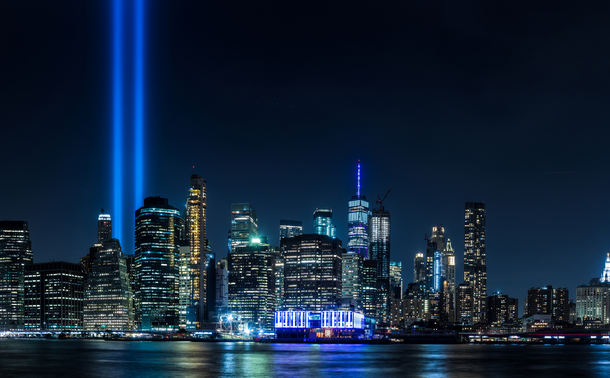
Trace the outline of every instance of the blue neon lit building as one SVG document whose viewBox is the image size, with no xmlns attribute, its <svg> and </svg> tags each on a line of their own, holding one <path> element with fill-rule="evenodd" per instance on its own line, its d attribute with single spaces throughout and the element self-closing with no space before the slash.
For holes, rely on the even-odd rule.
<svg viewBox="0 0 610 378">
<path fill-rule="evenodd" d="M 275 323 L 276 335 L 277 339 L 306 339 L 329 338 L 360 338 L 364 335 L 365 329 L 365 316 L 359 312 L 349 311 L 276 311 L 274 319 Z"/>
<path fill-rule="evenodd" d="M 369 207 L 369 203 L 366 199 L 366 197 L 361 195 L 360 186 L 361 168 L 360 163 L 358 163 L 357 184 L 357 192 L 348 203 L 348 252 L 357 253 L 361 254 L 365 259 L 368 258 L 368 247 L 369 243 L 368 222 L 370 212 Z"/>
<path fill-rule="evenodd" d="M 146 197 L 143 206 L 136 211 L 135 246 L 137 320 L 139 329 L 158 331 L 172 331 L 179 329 L 179 303 L 180 233 L 183 226 L 179 210 L 169 205 L 167 199 L 158 197 Z"/>
</svg>

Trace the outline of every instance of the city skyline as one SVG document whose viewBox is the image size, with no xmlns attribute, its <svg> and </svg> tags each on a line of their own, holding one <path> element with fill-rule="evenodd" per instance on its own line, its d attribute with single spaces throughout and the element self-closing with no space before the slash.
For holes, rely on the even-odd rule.
<svg viewBox="0 0 610 378">
<path fill-rule="evenodd" d="M 278 220 L 289 219 L 304 221 L 303 233 L 311 233 L 310 214 L 317 208 L 331 208 L 339 239 L 347 245 L 347 200 L 356 192 L 353 165 L 362 159 L 362 192 L 370 202 L 392 189 L 384 205 L 392 214 L 392 260 L 402 261 L 404 282 L 412 281 L 409 265 L 417 252 L 425 252 L 425 235 L 442 223 L 455 251 L 456 277 L 463 276 L 463 202 L 484 201 L 488 207 L 487 293 L 498 291 L 520 299 L 529 288 L 547 285 L 572 289 L 597 276 L 608 251 L 605 187 L 610 184 L 605 165 L 608 115 L 604 111 L 610 79 L 605 68 L 610 62 L 603 25 L 607 11 L 533 5 L 526 13 L 514 5 L 482 6 L 478 12 L 428 4 L 389 4 L 371 12 L 353 4 L 349 21 L 334 5 L 318 16 L 314 5 L 309 10 L 315 17 L 288 21 L 274 13 L 244 3 L 233 9 L 221 3 L 208 8 L 190 1 L 178 6 L 161 3 L 147 6 L 146 39 L 147 132 L 143 196 L 162 196 L 182 212 L 192 168 L 208 182 L 208 233 L 213 251 L 224 257 L 232 203 L 250 202 L 259 213 L 259 233 L 276 241 Z M 23 32 L 8 41 L 3 71 L 12 73 L 4 85 L 6 144 L 0 156 L 6 162 L 0 192 L 0 219 L 28 221 L 35 263 L 59 260 L 77 262 L 96 240 L 95 221 L 101 207 L 112 210 L 111 114 L 110 15 L 106 2 L 67 2 L 60 4 L 15 4 L 4 27 Z M 133 245 L 121 239 L 122 251 L 133 255 Z M 43 192 L 32 181 L 32 175 L 45 184 Z M 329 143 L 335 147 L 322 154 L 316 153 Z M 123 211 L 132 215 L 142 203 Z M 285 145 L 292 153 L 278 158 Z"/>
</svg>

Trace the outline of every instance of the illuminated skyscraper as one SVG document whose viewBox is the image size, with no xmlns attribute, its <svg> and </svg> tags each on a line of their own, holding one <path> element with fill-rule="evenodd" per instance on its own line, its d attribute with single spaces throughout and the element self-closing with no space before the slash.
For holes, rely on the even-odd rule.
<svg viewBox="0 0 610 378">
<path fill-rule="evenodd" d="M 486 263 L 486 210 L 485 203 L 481 202 L 466 202 L 465 207 L 464 242 L 464 283 L 472 287 L 472 319 L 473 323 L 486 323 L 487 276 Z"/>
<path fill-rule="evenodd" d="M 364 311 L 367 318 L 372 318 L 377 319 L 377 291 L 378 293 L 377 284 L 377 262 L 374 260 L 363 260 L 362 285 L 362 299 Z"/>
<path fill-rule="evenodd" d="M 84 320 L 83 325 L 85 330 L 128 330 L 134 327 L 134 319 L 132 309 L 132 295 L 126 263 L 122 253 L 121 246 L 117 239 L 110 239 L 104 241 L 98 251 L 92 266 L 92 271 L 89 275 L 85 286 L 84 301 Z"/>
<path fill-rule="evenodd" d="M 291 238 L 302 234 L 302 221 L 288 220 L 280 220 L 280 230 L 279 228 L 280 236 L 280 244 L 282 238 Z"/>
<path fill-rule="evenodd" d="M 98 234 L 97 243 L 100 244 L 105 240 L 108 240 L 112 238 L 112 224 L 110 215 L 104 213 L 104 209 L 102 209 L 100 214 L 98 218 L 98 225 L 97 232 Z"/>
<path fill-rule="evenodd" d="M 177 330 L 179 326 L 179 275 L 180 257 L 179 244 L 181 225 L 182 221 L 179 210 L 169 205 L 167 199 L 158 197 L 146 197 L 143 206 L 136 211 L 135 245 L 136 285 L 137 317 L 140 329 L 144 330 L 165 331 Z"/>
<path fill-rule="evenodd" d="M 365 196 L 361 195 L 360 174 L 360 163 L 358 163 L 357 180 L 357 192 L 348 203 L 348 252 L 358 253 L 362 255 L 364 259 L 368 258 L 369 233 L 368 232 L 369 202 L 367 201 Z"/>
<path fill-rule="evenodd" d="M 608 253 L 607 256 L 607 260 L 606 260 L 604 269 L 602 272 L 600 280 L 601 283 L 610 283 L 610 253 Z"/>
<path fill-rule="evenodd" d="M 258 236 L 258 218 L 256 210 L 248 203 L 235 203 L 231 205 L 232 217 L 230 239 L 230 252 L 240 245 L 245 246 L 249 245 L 252 240 Z"/>
<path fill-rule="evenodd" d="M 314 234 L 325 235 L 334 238 L 336 237 L 336 227 L 332 223 L 332 209 L 317 208 L 313 214 L 313 226 Z"/>
<path fill-rule="evenodd" d="M 232 250 L 228 257 L 229 270 L 228 283 L 229 308 L 231 313 L 240 316 L 242 321 L 248 323 L 249 330 L 272 332 L 274 328 L 273 320 L 276 307 L 275 268 L 276 262 L 280 257 L 278 248 L 265 243 L 254 242 L 247 246 L 241 245 Z"/>
<path fill-rule="evenodd" d="M 188 317 L 196 319 L 195 328 L 200 328 L 204 321 L 204 317 L 206 305 L 206 247 L 206 181 L 200 176 L 195 174 L 191 176 L 190 182 L 191 186 L 186 204 L 185 224 L 186 232 L 186 238 L 190 247 L 188 262 L 189 279 L 188 284 L 188 304 L 186 310 Z"/>
<path fill-rule="evenodd" d="M 402 267 L 402 263 L 399 261 L 390 261 L 390 286 L 392 293 L 395 298 L 402 298 L 403 290 Z"/>
<path fill-rule="evenodd" d="M 363 254 L 352 252 L 346 252 L 342 254 L 342 298 L 345 300 L 353 300 L 356 310 L 361 310 L 362 306 L 362 282 Z"/>
<path fill-rule="evenodd" d="M 83 331 L 84 272 L 80 264 L 58 261 L 33 264 L 26 267 L 25 300 L 26 313 L 25 318 L 25 330 L 56 330 Z"/>
<path fill-rule="evenodd" d="M 315 311 L 336 308 L 340 305 L 342 297 L 342 256 L 343 250 L 341 240 L 324 235 L 312 234 L 306 234 L 291 238 L 282 239 L 282 248 L 285 260 L 284 277 L 285 297 L 284 308 L 290 310 L 302 309 Z"/>
<path fill-rule="evenodd" d="M 377 262 L 377 320 L 385 324 L 389 319 L 390 263 L 390 213 L 382 205 L 379 208 L 372 211 L 372 215 L 369 220 L 370 245 L 370 249 L 369 253 L 370 259 Z"/>
<path fill-rule="evenodd" d="M 26 266 L 31 265 L 33 261 L 28 223 L 23 221 L 0 221 L 0 331 L 19 330 L 24 330 L 25 302 L 25 276 Z"/>
<path fill-rule="evenodd" d="M 420 253 L 417 253 L 414 259 L 414 282 L 417 283 L 422 283 L 426 281 L 426 268 L 425 257 L 423 253 L 419 252 Z"/>
</svg>

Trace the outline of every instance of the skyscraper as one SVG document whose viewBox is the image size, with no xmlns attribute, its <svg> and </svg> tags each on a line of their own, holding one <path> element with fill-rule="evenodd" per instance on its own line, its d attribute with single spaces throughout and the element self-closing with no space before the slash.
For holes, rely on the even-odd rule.
<svg viewBox="0 0 610 378">
<path fill-rule="evenodd" d="M 374 209 L 369 220 L 370 246 L 370 259 L 377 262 L 377 301 L 376 305 L 378 310 L 377 313 L 378 321 L 384 323 L 388 322 L 389 313 L 390 267 L 390 213 L 381 204 L 378 209 Z"/>
<path fill-rule="evenodd" d="M 228 283 L 229 305 L 231 313 L 239 315 L 244 322 L 248 322 L 248 329 L 264 332 L 272 332 L 274 326 L 273 321 L 276 308 L 275 267 L 275 262 L 280 256 L 278 248 L 265 243 L 254 243 L 247 246 L 241 245 L 232 250 L 228 257 L 229 271 Z"/>
<path fill-rule="evenodd" d="M 421 283 L 426 281 L 426 269 L 425 258 L 423 253 L 419 252 L 420 253 L 417 253 L 414 259 L 414 282 L 417 283 Z"/>
<path fill-rule="evenodd" d="M 336 237 L 336 227 L 332 223 L 332 209 L 318 208 L 313 212 L 313 226 L 314 234 L 325 235 L 334 238 Z"/>
<path fill-rule="evenodd" d="M 0 331 L 19 330 L 24 330 L 25 300 L 25 276 L 26 266 L 31 265 L 33 261 L 28 223 L 23 221 L 0 221 Z"/>
<path fill-rule="evenodd" d="M 103 242 L 92 265 L 92 271 L 89 275 L 85 287 L 84 296 L 83 325 L 85 330 L 127 330 L 133 328 L 134 320 L 132 309 L 132 295 L 126 263 L 122 253 L 120 242 L 116 239 L 108 239 Z"/>
<path fill-rule="evenodd" d="M 248 203 L 235 203 L 231 205 L 232 219 L 230 237 L 230 252 L 239 245 L 247 246 L 252 240 L 258 236 L 258 218 L 256 210 Z"/>
<path fill-rule="evenodd" d="M 105 213 L 103 208 L 101 209 L 101 213 L 98 218 L 97 237 L 97 243 L 100 244 L 104 241 L 112 238 L 112 224 L 110 215 Z"/>
<path fill-rule="evenodd" d="M 136 257 L 136 300 L 138 304 L 137 317 L 141 330 L 168 331 L 177 330 L 179 326 L 179 243 L 181 224 L 180 211 L 169 205 L 167 199 L 158 197 L 146 197 L 143 206 L 136 211 L 135 245 Z"/>
<path fill-rule="evenodd" d="M 347 251 L 349 252 L 361 254 L 365 259 L 368 258 L 369 232 L 368 231 L 369 203 L 365 196 L 361 195 L 360 174 L 360 163 L 358 163 L 357 178 L 357 192 L 348 203 L 348 242 Z"/>
<path fill-rule="evenodd" d="M 302 221 L 288 220 L 280 220 L 279 232 L 280 234 L 280 244 L 282 238 L 291 238 L 302 234 Z"/>
<path fill-rule="evenodd" d="M 486 323 L 486 318 L 487 279 L 486 260 L 486 210 L 485 203 L 481 202 L 466 202 L 465 207 L 464 242 L 464 283 L 472 287 L 472 321 L 475 323 Z"/>
<path fill-rule="evenodd" d="M 83 329 L 83 312 L 84 274 L 81 264 L 58 261 L 43 263 L 39 263 L 26 266 L 25 291 L 25 330 L 68 330 L 75 331 Z"/>
<path fill-rule="evenodd" d="M 362 306 L 362 281 L 363 255 L 355 252 L 346 252 L 342 254 L 342 296 L 343 300 L 348 300 L 353 301 L 356 310 L 361 310 Z"/>
<path fill-rule="evenodd" d="M 186 312 L 196 319 L 195 328 L 200 328 L 204 321 L 204 316 L 206 305 L 206 247 L 206 181 L 199 175 L 193 174 L 190 179 L 191 186 L 186 204 L 185 224 L 186 232 L 186 238 L 190 247 L 188 259 L 188 269 L 189 273 L 188 290 L 188 303 Z"/>
<path fill-rule="evenodd" d="M 341 240 L 324 235 L 314 234 L 305 234 L 292 238 L 282 239 L 282 248 L 285 260 L 284 276 L 285 297 L 284 308 L 290 310 L 302 309 L 315 311 L 336 308 L 340 305 L 342 294 L 342 256 L 343 250 Z"/>
</svg>

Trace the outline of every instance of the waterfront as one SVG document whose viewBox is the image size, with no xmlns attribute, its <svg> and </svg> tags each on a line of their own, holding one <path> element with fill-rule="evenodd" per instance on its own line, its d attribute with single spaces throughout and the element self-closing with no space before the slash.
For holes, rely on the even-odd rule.
<svg viewBox="0 0 610 378">
<path fill-rule="evenodd" d="M 0 376 L 5 377 L 148 377 L 267 377 L 395 377 L 402 376 L 425 377 L 463 377 L 514 376 L 523 375 L 544 377 L 549 376 L 608 376 L 610 372 L 610 346 L 605 345 L 344 345 L 263 344 L 253 343 L 131 342 L 110 342 L 98 340 L 41 340 L 14 339 L 0 341 Z"/>
</svg>

